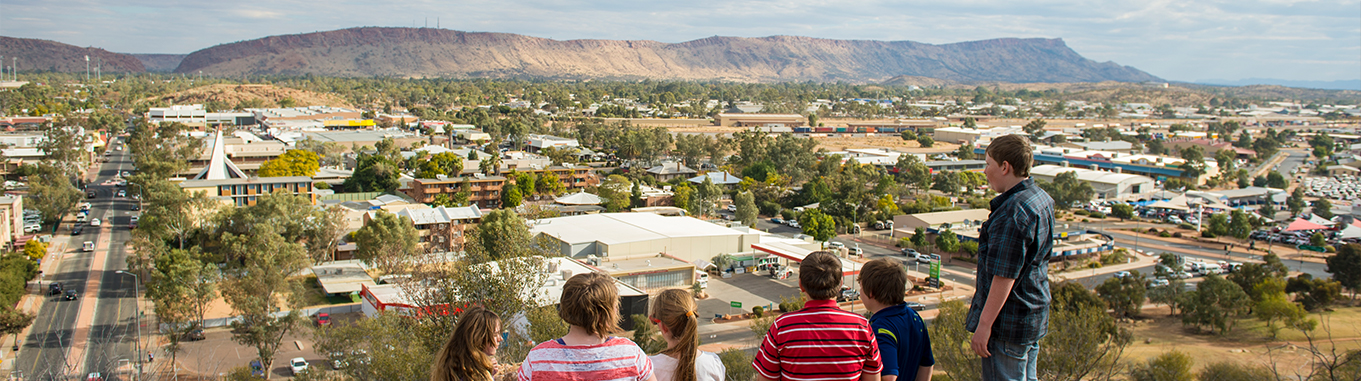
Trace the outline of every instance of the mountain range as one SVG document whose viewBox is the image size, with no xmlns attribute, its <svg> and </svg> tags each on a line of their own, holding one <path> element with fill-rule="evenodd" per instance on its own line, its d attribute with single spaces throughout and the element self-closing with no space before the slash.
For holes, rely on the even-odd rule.
<svg viewBox="0 0 1361 381">
<path fill-rule="evenodd" d="M 89 63 L 88 67 L 92 74 L 97 66 L 101 72 L 117 73 L 136 72 L 145 72 L 146 70 L 141 61 L 131 55 L 116 53 L 93 47 L 80 47 L 47 40 L 18 38 L 0 36 L 0 55 L 5 57 L 5 65 L 15 64 L 21 73 L 25 71 L 80 72 L 87 70 L 87 57 Z"/>
<path fill-rule="evenodd" d="M 213 46 L 185 55 L 120 54 L 40 40 L 0 38 L 0 51 L 9 52 L 15 47 L 30 47 L 16 53 L 32 64 L 19 67 L 59 71 L 84 70 L 71 55 L 91 50 L 108 54 L 104 71 L 165 71 L 174 64 L 173 72 L 222 76 L 263 75 L 385 76 L 404 77 L 586 79 L 646 79 L 715 80 L 747 82 L 816 81 L 880 82 L 903 77 L 931 78 L 961 83 L 1006 82 L 1010 83 L 1127 82 L 1163 81 L 1156 77 L 1132 67 L 1086 59 L 1058 39 L 1026 39 L 1008 38 L 937 45 L 906 41 L 838 40 L 794 36 L 744 37 L 713 37 L 677 43 L 618 40 L 556 40 L 506 33 L 465 32 L 432 28 L 363 27 L 312 33 L 274 36 Z M 38 47 L 63 54 L 55 55 L 36 54 Z"/>
</svg>

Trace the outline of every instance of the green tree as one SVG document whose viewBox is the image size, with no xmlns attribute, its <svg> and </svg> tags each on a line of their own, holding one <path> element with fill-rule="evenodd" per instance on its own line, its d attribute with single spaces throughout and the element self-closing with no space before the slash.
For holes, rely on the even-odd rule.
<svg viewBox="0 0 1361 381">
<path fill-rule="evenodd" d="M 1113 205 L 1112 204 L 1111 209 L 1112 215 L 1119 218 L 1123 221 L 1127 219 L 1132 219 L 1134 216 L 1134 211 L 1133 206 L 1125 203 L 1117 203 Z"/>
<path fill-rule="evenodd" d="M 1342 287 L 1338 281 L 1327 279 L 1314 279 L 1310 274 L 1302 274 L 1296 277 L 1288 279 L 1285 292 L 1296 294 L 1296 301 L 1301 303 L 1306 310 L 1314 311 L 1331 305 L 1341 298 Z"/>
<path fill-rule="evenodd" d="M 501 208 L 512 209 L 519 206 L 522 202 L 523 198 L 518 187 L 510 187 L 506 190 L 503 190 L 501 194 Z"/>
<path fill-rule="evenodd" d="M 1095 192 L 1089 183 L 1078 179 L 1076 170 L 1061 173 L 1055 177 L 1053 182 L 1041 181 L 1036 183 L 1053 198 L 1056 206 L 1066 210 L 1072 207 L 1076 204 L 1086 202 L 1091 200 Z"/>
<path fill-rule="evenodd" d="M 1039 366 L 1040 380 L 1067 380 L 1108 379 L 1120 370 L 1119 362 L 1125 348 L 1129 345 L 1132 337 L 1128 330 L 1117 326 L 1113 317 L 1106 313 L 1106 306 L 1095 294 L 1076 282 L 1066 281 L 1051 284 L 1052 300 L 1048 332 L 1040 344 Z M 1084 356 L 1071 356 L 1072 353 L 1082 353 Z"/>
<path fill-rule="evenodd" d="M 920 147 L 925 148 L 929 148 L 934 145 L 934 141 L 931 137 L 924 135 L 919 135 L 916 140 L 919 144 Z"/>
<path fill-rule="evenodd" d="M 1190 356 L 1182 352 L 1174 350 L 1152 358 L 1141 364 L 1135 364 L 1130 370 L 1131 381 L 1195 381 L 1192 371 L 1192 360 Z"/>
<path fill-rule="evenodd" d="M 1221 149 L 1215 152 L 1215 158 L 1218 169 L 1221 174 L 1227 174 L 1234 173 L 1235 167 L 1234 159 L 1236 158 L 1236 154 L 1233 150 L 1227 149 Z"/>
<path fill-rule="evenodd" d="M 750 380 L 754 378 L 755 374 L 755 369 L 750 366 L 753 357 L 741 348 L 729 348 L 719 353 L 719 357 L 724 366 L 726 372 L 725 377 L 726 380 Z"/>
<path fill-rule="evenodd" d="M 757 213 L 757 209 L 752 192 L 739 192 L 734 199 L 736 207 L 736 219 L 742 222 L 743 225 L 754 226 L 758 217 Z"/>
<path fill-rule="evenodd" d="M 803 233 L 812 236 L 816 240 L 825 242 L 836 236 L 836 225 L 832 217 L 823 213 L 821 209 L 809 209 L 798 216 L 798 221 L 801 227 Z"/>
<path fill-rule="evenodd" d="M 490 212 L 483 216 L 482 222 L 477 227 L 476 236 L 479 246 L 488 252 L 493 260 L 509 257 L 520 257 L 531 251 L 521 246 L 523 242 L 530 242 L 532 239 L 527 222 L 512 210 L 506 209 L 501 209 Z"/>
<path fill-rule="evenodd" d="M 537 188 L 536 183 L 539 176 L 536 176 L 535 173 L 529 172 L 516 172 L 512 175 L 515 179 L 515 185 L 522 197 L 535 194 Z M 545 177 L 557 177 L 550 174 Z"/>
<path fill-rule="evenodd" d="M 29 258 L 35 261 L 39 261 L 47 255 L 48 244 L 35 239 L 30 239 L 24 246 L 23 253 Z"/>
<path fill-rule="evenodd" d="M 1314 246 L 1321 247 L 1325 246 L 1327 242 L 1325 237 L 1320 232 L 1316 232 L 1310 236 L 1310 245 Z"/>
<path fill-rule="evenodd" d="M 16 343 L 20 334 L 29 327 L 35 319 L 36 315 L 23 312 L 8 304 L 0 307 L 0 335 L 11 335 Z"/>
<path fill-rule="evenodd" d="M 400 216 L 380 209 L 369 222 L 354 233 L 354 241 L 357 247 L 355 257 L 387 274 L 398 274 L 408 261 L 420 252 L 419 243 L 420 237 L 414 226 L 413 222 L 406 216 Z"/>
<path fill-rule="evenodd" d="M 1230 230 L 1230 224 L 1228 215 L 1220 213 L 1211 215 L 1209 222 L 1208 232 L 1217 237 L 1227 235 Z"/>
<path fill-rule="evenodd" d="M 719 199 L 723 193 L 723 188 L 713 183 L 709 177 L 705 177 L 704 182 L 699 185 L 695 197 L 691 199 L 692 204 L 696 203 L 699 205 L 691 205 L 697 210 L 697 215 L 701 216 L 714 215 L 716 212 L 715 206 Z"/>
<path fill-rule="evenodd" d="M 1147 294 L 1150 303 L 1163 304 L 1169 306 L 1169 315 L 1175 315 L 1182 304 L 1185 292 L 1185 283 L 1182 279 L 1174 278 L 1170 280 L 1168 285 L 1157 287 L 1152 287 L 1148 289 Z"/>
<path fill-rule="evenodd" d="M 1043 133 L 1043 129 L 1046 124 L 1045 120 L 1039 119 L 1034 119 L 1023 126 L 1023 129 L 1032 141 L 1038 141 Z"/>
<path fill-rule="evenodd" d="M 1147 292 L 1143 277 L 1136 271 L 1132 271 L 1130 275 L 1123 277 L 1112 277 L 1096 287 L 1096 291 L 1117 316 L 1126 317 L 1137 316 L 1140 312 Z"/>
<path fill-rule="evenodd" d="M 1305 206 L 1304 191 L 1302 187 L 1297 187 L 1286 201 L 1287 208 L 1291 213 L 1293 215 L 1299 215 L 1303 210 Z"/>
<path fill-rule="evenodd" d="M 171 358 L 174 362 L 179 352 L 180 339 L 190 330 L 201 327 L 209 305 L 216 297 L 216 291 L 220 276 L 220 271 L 215 265 L 203 262 L 196 258 L 199 254 L 197 246 L 187 250 L 174 249 L 154 258 L 156 265 L 151 269 L 146 286 L 146 298 L 153 300 L 156 317 L 169 328 L 164 332 Z"/>
<path fill-rule="evenodd" d="M 538 180 L 535 184 L 537 193 L 547 195 L 557 195 L 565 191 L 565 186 L 558 176 L 547 172 L 540 176 Z"/>
<path fill-rule="evenodd" d="M 624 210 L 629 205 L 630 191 L 632 183 L 629 179 L 621 175 L 610 175 L 596 189 L 597 195 L 605 199 L 605 206 L 608 212 L 618 212 Z"/>
<path fill-rule="evenodd" d="M 924 190 L 930 187 L 932 180 L 930 169 L 916 155 L 910 154 L 904 154 L 899 156 L 897 163 L 894 165 L 898 172 L 897 178 L 905 184 L 914 187 L 919 190 Z"/>
<path fill-rule="evenodd" d="M 223 232 L 221 253 L 232 262 L 221 285 L 222 296 L 240 319 L 232 322 L 234 341 L 255 348 L 259 359 L 266 369 L 272 369 L 273 361 L 283 338 L 302 320 L 299 310 L 302 306 L 304 293 L 300 278 L 293 276 L 307 264 L 307 254 L 302 244 L 285 239 L 275 225 L 261 224 L 255 226 L 250 235 L 238 235 Z M 279 317 L 274 314 L 282 310 L 289 310 L 288 314 Z"/>
<path fill-rule="evenodd" d="M 1301 305 L 1288 301 L 1285 292 L 1285 281 L 1273 278 L 1265 280 L 1254 287 L 1254 294 L 1261 295 L 1259 300 L 1254 303 L 1252 312 L 1256 318 L 1265 322 L 1268 331 L 1275 340 L 1281 327 L 1275 323 L 1280 322 L 1287 326 L 1306 331 L 1310 331 L 1316 326 L 1317 322 L 1307 318 L 1307 312 Z"/>
<path fill-rule="evenodd" d="M 1239 189 L 1246 188 L 1252 185 L 1248 174 L 1247 170 L 1240 167 L 1236 173 L 1236 184 Z"/>
<path fill-rule="evenodd" d="M 1204 160 L 1205 154 L 1204 149 L 1198 146 L 1191 146 L 1182 149 L 1180 157 L 1185 161 L 1181 166 L 1182 173 L 1182 177 L 1194 183 L 1198 178 L 1206 173 L 1206 166 Z"/>
<path fill-rule="evenodd" d="M 400 185 L 398 180 L 401 173 L 397 162 L 382 155 L 376 155 L 360 154 L 356 168 L 350 178 L 346 179 L 343 185 L 346 191 L 357 192 L 392 191 L 397 189 Z"/>
<path fill-rule="evenodd" d="M 72 184 L 71 178 L 64 174 L 60 168 L 46 163 L 39 163 L 36 168 L 37 175 L 29 176 L 29 191 L 32 197 L 26 198 L 26 205 L 38 210 L 41 214 L 44 225 L 55 225 L 68 213 L 75 209 L 82 196 L 80 191 Z"/>
<path fill-rule="evenodd" d="M 936 367 L 951 380 L 981 380 L 981 363 L 968 344 L 973 334 L 965 329 L 965 321 L 967 317 L 969 307 L 960 300 L 951 300 L 940 304 L 937 317 L 928 327 L 928 335 L 931 339 L 933 354 L 936 360 Z"/>
<path fill-rule="evenodd" d="M 1319 198 L 1312 203 L 1311 208 L 1311 213 L 1321 218 L 1330 219 L 1334 216 L 1332 212 L 1332 207 L 1331 202 L 1324 198 Z"/>
<path fill-rule="evenodd" d="M 1230 215 L 1230 220 L 1227 234 L 1241 240 L 1247 239 L 1251 233 L 1252 229 L 1252 225 L 1246 212 L 1235 208 Z"/>
<path fill-rule="evenodd" d="M 1220 335 L 1226 335 L 1231 331 L 1236 321 L 1236 317 L 1246 310 L 1250 300 L 1244 291 L 1236 284 L 1216 275 L 1210 274 L 1198 285 L 1197 290 L 1188 293 L 1183 308 L 1183 324 L 1194 326 L 1198 328 L 1207 327 L 1217 330 Z"/>
<path fill-rule="evenodd" d="M 1287 188 L 1289 184 L 1287 180 L 1284 176 L 1277 172 L 1273 170 L 1273 171 L 1268 172 L 1266 186 L 1273 188 L 1283 189 Z"/>
<path fill-rule="evenodd" d="M 905 130 L 900 133 L 901 140 L 908 141 L 917 140 L 918 137 L 914 130 Z"/>
<path fill-rule="evenodd" d="M 1354 299 L 1358 290 L 1361 289 L 1361 245 L 1353 244 L 1344 244 L 1339 247 L 1336 254 L 1326 258 L 1326 266 L 1325 271 L 1331 274 L 1333 279 L 1344 288 L 1351 291 L 1351 298 Z"/>
<path fill-rule="evenodd" d="M 258 176 L 263 177 L 315 176 L 320 166 L 317 154 L 311 151 L 300 149 L 291 149 L 274 159 L 265 162 L 259 167 Z"/>
<path fill-rule="evenodd" d="M 920 250 L 923 249 L 929 245 L 928 238 L 925 231 L 923 227 L 917 227 L 914 232 L 909 241 L 914 245 L 914 247 Z"/>
<path fill-rule="evenodd" d="M 959 242 L 958 236 L 950 230 L 939 231 L 934 242 L 937 248 L 946 252 L 954 252 L 958 250 Z"/>
</svg>

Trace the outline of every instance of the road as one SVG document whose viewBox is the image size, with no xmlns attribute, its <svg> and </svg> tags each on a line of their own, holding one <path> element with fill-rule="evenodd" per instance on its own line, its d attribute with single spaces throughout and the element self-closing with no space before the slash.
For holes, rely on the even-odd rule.
<svg viewBox="0 0 1361 381">
<path fill-rule="evenodd" d="M 136 297 L 133 277 L 115 272 L 126 267 L 124 244 L 130 237 L 128 226 L 134 199 L 114 197 L 121 187 L 100 184 L 133 167 L 126 151 L 114 151 L 107 162 L 100 165 L 96 180 L 86 188 L 97 192 L 97 198 L 82 200 L 92 204 L 90 216 L 102 220 L 103 229 L 84 224 L 82 235 L 70 236 L 72 224 L 60 226 L 53 242 L 64 242 L 67 248 L 55 274 L 44 274 L 41 284 L 44 296 L 51 281 L 60 282 L 64 287 L 76 290 L 81 298 L 96 298 L 91 312 L 82 313 L 81 300 L 67 301 L 58 296 L 47 296 L 21 348 L 16 367 L 26 378 L 42 380 L 57 379 L 62 375 L 82 377 L 91 372 L 112 374 L 121 361 L 136 362 L 134 347 L 137 328 L 134 322 Z M 102 258 L 102 270 L 94 276 L 98 289 L 86 289 L 95 257 Z M 95 253 L 82 252 L 81 247 L 84 241 L 98 242 Z M 87 316 L 78 328 L 76 320 L 83 315 Z M 72 341 L 87 338 L 81 346 Z M 151 332 L 144 326 L 144 333 Z"/>
</svg>

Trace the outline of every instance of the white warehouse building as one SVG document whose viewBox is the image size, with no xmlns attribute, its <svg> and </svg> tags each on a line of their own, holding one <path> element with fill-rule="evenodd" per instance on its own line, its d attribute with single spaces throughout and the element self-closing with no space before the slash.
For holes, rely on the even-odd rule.
<svg viewBox="0 0 1361 381">
<path fill-rule="evenodd" d="M 558 246 L 562 255 L 575 258 L 586 258 L 592 255 L 610 260 L 621 260 L 633 257 L 655 256 L 662 252 L 693 264 L 697 260 L 708 260 L 717 254 L 749 252 L 751 244 L 760 243 L 763 235 L 756 231 L 728 228 L 691 217 L 662 216 L 650 213 L 604 213 L 541 219 L 530 222 L 531 234 L 538 238 L 543 238 Z"/>
<path fill-rule="evenodd" d="M 1031 174 L 1034 179 L 1052 182 L 1060 174 L 1067 172 L 1077 172 L 1078 181 L 1086 182 L 1091 185 L 1096 199 L 1113 200 L 1123 200 L 1156 190 L 1155 182 L 1152 178 L 1140 175 L 1052 165 L 1041 165 L 1031 168 Z"/>
</svg>

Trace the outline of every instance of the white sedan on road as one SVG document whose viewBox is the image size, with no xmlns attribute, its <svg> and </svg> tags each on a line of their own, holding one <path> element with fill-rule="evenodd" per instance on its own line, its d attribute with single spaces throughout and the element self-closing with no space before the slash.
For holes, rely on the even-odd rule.
<svg viewBox="0 0 1361 381">
<path fill-rule="evenodd" d="M 293 376 L 295 376 L 308 369 L 309 363 L 302 357 L 290 359 L 290 368 Z"/>
</svg>

